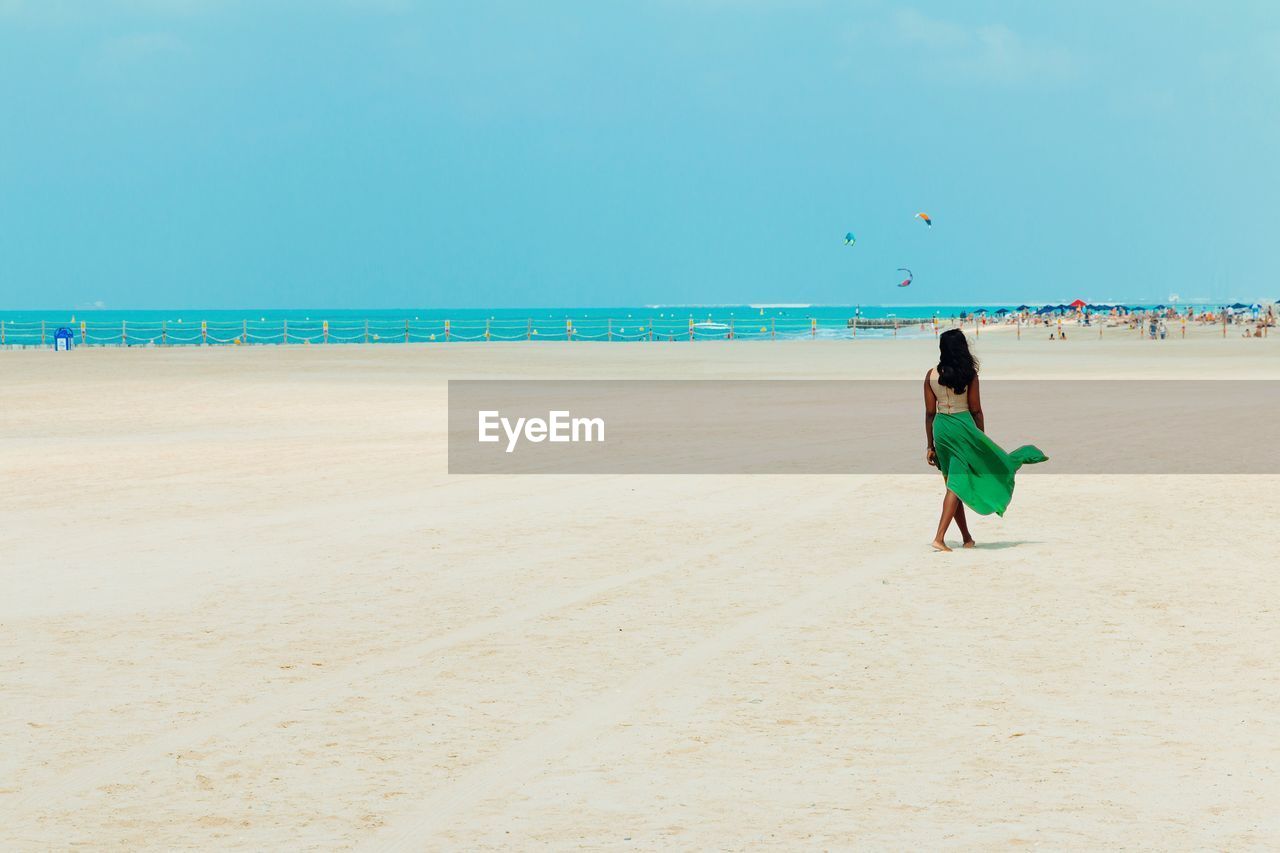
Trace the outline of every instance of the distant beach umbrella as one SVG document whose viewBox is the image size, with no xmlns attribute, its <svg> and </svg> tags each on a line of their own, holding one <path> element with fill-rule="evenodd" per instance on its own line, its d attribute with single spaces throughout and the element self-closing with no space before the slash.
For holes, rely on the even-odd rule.
<svg viewBox="0 0 1280 853">
<path fill-rule="evenodd" d="M 1010 313 L 1009 309 L 1000 308 L 993 312 L 997 315 L 1006 315 Z"/>
<path fill-rule="evenodd" d="M 1020 312 L 1025 311 L 1031 310 L 1031 306 L 1023 304 L 1023 305 L 1018 306 L 1016 310 Z"/>
<path fill-rule="evenodd" d="M 1227 306 L 1228 307 L 1237 310 L 1248 309 L 1246 308 L 1250 307 L 1242 303 L 1237 303 Z"/>
<path fill-rule="evenodd" d="M 1077 309 L 1085 307 L 1086 303 L 1082 299 L 1077 299 L 1070 303 L 1067 307 L 1071 309 Z"/>
<path fill-rule="evenodd" d="M 1168 306 L 1161 304 L 1154 306 L 1154 310 L 1166 310 Z"/>
</svg>

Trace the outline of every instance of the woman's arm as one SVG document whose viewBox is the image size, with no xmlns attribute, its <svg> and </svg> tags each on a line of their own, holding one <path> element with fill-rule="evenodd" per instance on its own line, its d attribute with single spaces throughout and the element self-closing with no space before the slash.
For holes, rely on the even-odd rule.
<svg viewBox="0 0 1280 853">
<path fill-rule="evenodd" d="M 967 390 L 969 408 L 970 412 L 977 427 L 980 431 L 985 432 L 985 422 L 981 404 L 979 382 L 979 378 L 975 375 Z"/>
<path fill-rule="evenodd" d="M 929 381 L 929 374 L 927 373 L 924 382 L 925 426 L 925 432 L 927 445 L 926 459 L 930 465 L 935 464 L 935 453 L 933 433 L 933 427 L 936 411 L 936 397 Z"/>
</svg>

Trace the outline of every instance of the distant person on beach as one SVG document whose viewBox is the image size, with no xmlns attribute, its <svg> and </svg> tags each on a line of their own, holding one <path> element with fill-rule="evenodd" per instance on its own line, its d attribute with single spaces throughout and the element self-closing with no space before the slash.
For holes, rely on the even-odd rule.
<svg viewBox="0 0 1280 853">
<path fill-rule="evenodd" d="M 978 373 L 979 363 L 969 350 L 967 339 L 961 330 L 952 328 L 939 337 L 940 355 L 938 365 L 927 372 L 924 383 L 925 425 L 927 444 L 926 461 L 941 470 L 946 488 L 941 516 L 932 546 L 936 551 L 951 552 L 943 539 L 953 519 L 961 533 L 965 549 L 977 547 L 967 525 L 966 506 L 981 514 L 1004 514 L 1013 494 L 1015 473 L 1022 465 L 1044 462 L 1048 459 L 1037 447 L 1026 445 L 1007 453 L 985 435 L 985 420 L 981 405 Z"/>
</svg>

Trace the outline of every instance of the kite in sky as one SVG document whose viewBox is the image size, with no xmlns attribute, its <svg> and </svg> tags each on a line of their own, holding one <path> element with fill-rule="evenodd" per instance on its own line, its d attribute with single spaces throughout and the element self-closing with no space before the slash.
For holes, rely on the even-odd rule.
<svg viewBox="0 0 1280 853">
<path fill-rule="evenodd" d="M 930 227 L 932 226 L 932 219 L 927 213 L 923 212 L 918 212 L 914 217 L 921 219 L 924 223 Z"/>
</svg>

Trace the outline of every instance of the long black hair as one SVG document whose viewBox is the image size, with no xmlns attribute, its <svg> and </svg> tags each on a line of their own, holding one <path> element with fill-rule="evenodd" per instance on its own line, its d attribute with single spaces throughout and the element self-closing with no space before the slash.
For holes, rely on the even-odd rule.
<svg viewBox="0 0 1280 853">
<path fill-rule="evenodd" d="M 960 329 L 951 329 L 941 334 L 939 338 L 940 356 L 938 366 L 938 382 L 958 394 L 965 391 L 978 373 L 979 362 L 970 352 L 966 336 Z"/>
</svg>

